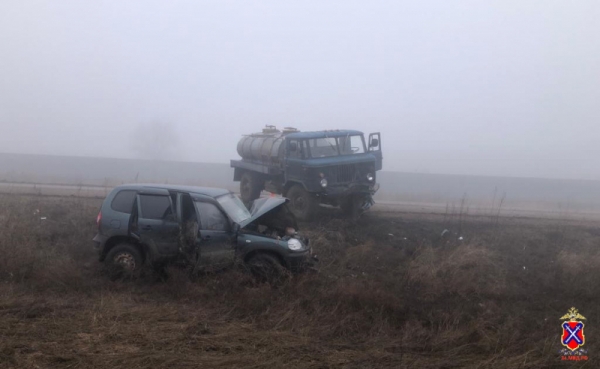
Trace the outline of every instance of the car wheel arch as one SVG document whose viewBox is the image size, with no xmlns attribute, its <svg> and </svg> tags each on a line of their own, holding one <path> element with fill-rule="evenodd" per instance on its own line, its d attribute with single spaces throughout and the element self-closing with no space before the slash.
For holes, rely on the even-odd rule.
<svg viewBox="0 0 600 369">
<path fill-rule="evenodd" d="M 120 244 L 127 243 L 135 246 L 141 254 L 143 259 L 145 260 L 147 256 L 147 251 L 145 247 L 132 237 L 124 236 L 115 236 L 108 239 L 105 244 L 99 261 L 104 261 L 111 249 Z"/>
<path fill-rule="evenodd" d="M 244 263 L 246 263 L 252 259 L 254 257 L 258 255 L 264 254 L 272 256 L 276 258 L 281 264 L 283 266 L 287 268 L 289 267 L 285 257 L 279 253 L 275 251 L 271 250 L 258 249 L 249 252 L 245 255 L 243 259 Z"/>
</svg>

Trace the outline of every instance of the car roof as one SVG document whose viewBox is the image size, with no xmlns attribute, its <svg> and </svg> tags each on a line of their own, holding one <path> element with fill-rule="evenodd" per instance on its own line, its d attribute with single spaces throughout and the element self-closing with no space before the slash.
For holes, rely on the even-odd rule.
<svg viewBox="0 0 600 369">
<path fill-rule="evenodd" d="M 221 188 L 206 187 L 190 186 L 179 185 L 157 184 L 124 184 L 116 187 L 116 189 L 131 189 L 135 190 L 148 189 L 163 189 L 173 191 L 186 192 L 192 194 L 196 194 L 203 195 L 211 197 L 216 197 L 227 194 L 232 193 L 229 190 Z"/>
<path fill-rule="evenodd" d="M 340 137 L 350 135 L 360 135 L 364 134 L 360 131 L 354 130 L 328 130 L 324 131 L 312 131 L 291 133 L 286 135 L 286 138 L 297 139 L 323 138 L 324 137 Z"/>
</svg>

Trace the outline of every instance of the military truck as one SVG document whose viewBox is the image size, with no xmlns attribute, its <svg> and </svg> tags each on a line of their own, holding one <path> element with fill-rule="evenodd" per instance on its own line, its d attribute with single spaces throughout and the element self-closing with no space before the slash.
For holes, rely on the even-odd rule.
<svg viewBox="0 0 600 369">
<path fill-rule="evenodd" d="M 366 143 L 363 132 L 352 130 L 336 130 L 304 132 L 288 127 L 280 130 L 273 126 L 266 126 L 261 132 L 243 136 L 238 143 L 237 151 L 242 160 L 231 160 L 231 165 L 234 169 L 234 181 L 239 181 L 242 201 L 247 204 L 258 198 L 263 190 L 282 195 L 290 199 L 289 208 L 298 219 L 306 220 L 312 218 L 321 203 L 341 207 L 350 217 L 359 215 L 375 204 L 372 197 L 379 187 L 376 182 L 376 172 L 382 168 L 382 157 L 380 133 L 371 133 Z"/>
</svg>

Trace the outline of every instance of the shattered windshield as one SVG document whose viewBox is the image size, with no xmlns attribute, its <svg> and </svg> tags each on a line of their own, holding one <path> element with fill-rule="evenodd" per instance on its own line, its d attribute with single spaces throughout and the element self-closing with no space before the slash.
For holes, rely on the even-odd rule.
<svg viewBox="0 0 600 369">
<path fill-rule="evenodd" d="M 216 199 L 223 208 L 230 218 L 236 223 L 240 223 L 246 220 L 252 216 L 239 198 L 232 194 L 229 194 L 221 196 L 217 197 Z"/>
</svg>

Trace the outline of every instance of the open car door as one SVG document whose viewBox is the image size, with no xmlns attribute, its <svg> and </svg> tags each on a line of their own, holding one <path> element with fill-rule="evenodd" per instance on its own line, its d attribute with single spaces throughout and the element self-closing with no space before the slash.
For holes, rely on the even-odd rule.
<svg viewBox="0 0 600 369">
<path fill-rule="evenodd" d="M 382 158 L 381 141 L 380 134 L 381 133 L 377 132 L 376 133 L 372 133 L 369 135 L 368 146 L 368 151 L 374 154 L 377 158 L 375 171 L 376 170 L 381 170 L 382 168 Z"/>
<path fill-rule="evenodd" d="M 226 215 L 214 203 L 207 201 L 195 201 L 195 205 L 200 219 L 198 247 L 200 251 L 197 269 L 207 271 L 214 271 L 226 268 L 234 264 L 235 260 L 235 246 L 236 238 L 232 231 L 230 222 Z"/>
<path fill-rule="evenodd" d="M 179 236 L 180 228 L 169 191 L 162 189 L 146 189 L 138 192 L 134 201 L 129 224 L 129 235 L 151 250 L 151 255 L 161 257 L 176 256 L 179 248 Z"/>
</svg>

